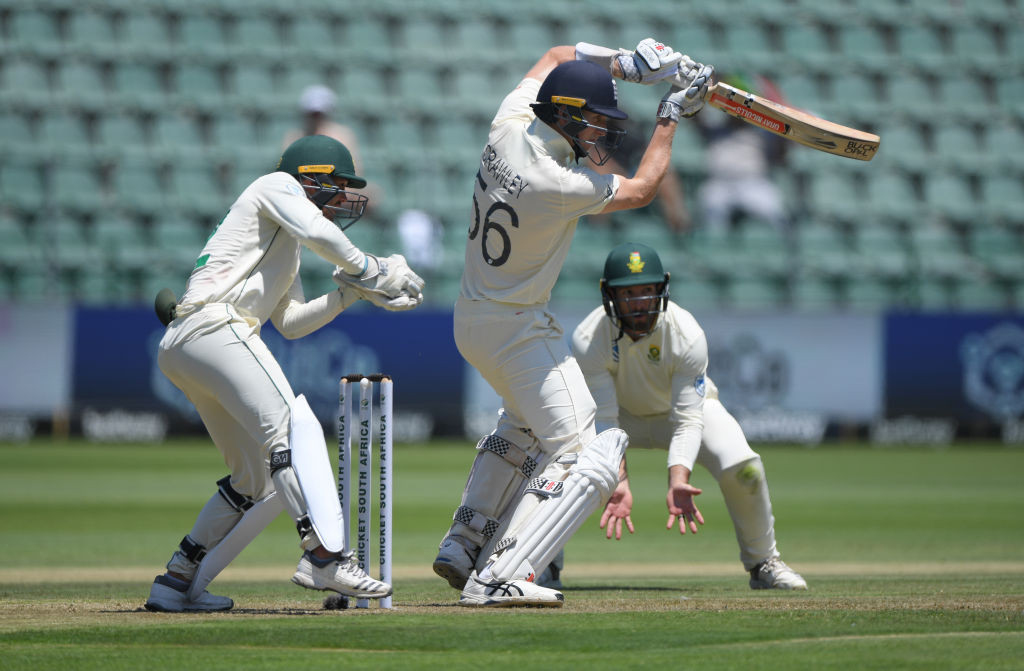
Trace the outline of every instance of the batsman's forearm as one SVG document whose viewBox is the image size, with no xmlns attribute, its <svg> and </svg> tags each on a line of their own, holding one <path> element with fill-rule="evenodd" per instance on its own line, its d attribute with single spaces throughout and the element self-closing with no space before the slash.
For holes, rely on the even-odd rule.
<svg viewBox="0 0 1024 671">
<path fill-rule="evenodd" d="M 654 198 L 671 164 L 671 151 L 677 123 L 664 119 L 658 119 L 651 139 L 633 178 L 644 185 L 643 193 L 646 199 L 643 205 L 649 204 Z"/>
</svg>

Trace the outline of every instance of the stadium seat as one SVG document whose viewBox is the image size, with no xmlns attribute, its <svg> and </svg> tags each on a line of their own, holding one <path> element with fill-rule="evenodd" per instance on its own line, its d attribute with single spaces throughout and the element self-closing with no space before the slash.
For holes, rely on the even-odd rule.
<svg viewBox="0 0 1024 671">
<path fill-rule="evenodd" d="M 60 18 L 57 13 L 44 9 L 31 9 L 23 7 L 11 12 L 8 21 L 8 28 L 6 38 L 9 44 L 13 46 L 23 47 L 30 51 L 34 51 L 42 49 L 56 50 L 62 41 L 59 25 Z"/>
<path fill-rule="evenodd" d="M 906 278 L 911 270 L 911 258 L 902 234 L 894 226 L 884 224 L 874 225 L 870 222 L 865 221 L 853 227 L 852 232 L 856 268 L 855 277 L 871 277 L 885 281 L 894 281 Z"/>
<path fill-rule="evenodd" d="M 108 114 L 99 116 L 96 120 L 96 142 L 103 150 L 104 156 L 119 156 L 127 154 L 141 155 L 148 151 L 150 144 L 145 131 L 144 123 L 141 118 L 131 113 L 111 110 Z"/>
<path fill-rule="evenodd" d="M 968 180 L 962 175 L 949 171 L 942 171 L 929 174 L 924 184 L 924 194 L 926 206 L 930 213 L 947 221 L 960 224 L 969 224 L 977 222 L 980 209 L 977 201 L 973 194 Z"/>
<path fill-rule="evenodd" d="M 844 300 L 844 305 L 851 310 L 881 312 L 888 308 L 898 306 L 900 302 L 897 292 L 893 284 L 877 276 L 870 276 L 864 277 L 852 276 L 845 287 Z"/>
<path fill-rule="evenodd" d="M 76 216 L 87 215 L 104 208 L 108 203 L 107 193 L 102 178 L 102 174 L 95 164 L 85 159 L 64 159 L 48 170 L 46 181 L 46 193 L 50 207 L 55 206 Z"/>
<path fill-rule="evenodd" d="M 920 216 L 923 205 L 920 198 L 916 193 L 912 179 L 908 174 L 901 170 L 889 169 L 870 172 L 865 175 L 867 196 L 864 200 L 863 213 L 878 219 L 887 219 L 912 223 Z"/>
<path fill-rule="evenodd" d="M 803 221 L 799 223 L 795 231 L 799 262 L 798 268 L 804 276 L 837 279 L 847 277 L 853 271 L 853 258 L 849 247 L 840 231 L 832 226 Z"/>
<path fill-rule="evenodd" d="M 968 250 L 974 259 L 980 262 L 988 272 L 995 278 L 1014 281 L 1024 281 L 1024 247 L 1020 231 L 994 226 L 984 226 L 971 229 L 968 233 Z"/>
<path fill-rule="evenodd" d="M 981 204 L 982 212 L 990 219 L 989 223 L 1000 222 L 1017 227 L 1024 227 L 1024 173 L 1001 173 L 987 176 L 981 182 Z"/>
<path fill-rule="evenodd" d="M 898 26 L 896 43 L 899 56 L 902 62 L 930 69 L 937 68 L 943 63 L 947 52 L 942 42 L 938 31 L 930 25 L 922 23 L 910 22 Z"/>
<path fill-rule="evenodd" d="M 154 45 L 165 45 L 172 41 L 168 21 L 160 14 L 147 7 L 139 7 L 124 14 L 120 27 L 120 40 L 123 45 L 132 49 L 145 49 Z"/>
<path fill-rule="evenodd" d="M 1007 287 L 997 282 L 984 278 L 977 278 L 969 281 L 961 282 L 953 286 L 955 306 L 961 310 L 984 311 L 1002 311 L 1010 309 L 1013 299 Z"/>
<path fill-rule="evenodd" d="M 217 109 L 222 107 L 222 98 L 225 88 L 221 78 L 220 68 L 211 63 L 183 63 L 173 71 L 172 83 L 173 89 L 179 98 L 204 109 Z"/>
<path fill-rule="evenodd" d="M 837 55 L 859 70 L 865 70 L 869 72 L 887 75 L 892 59 L 883 31 L 877 25 L 863 21 L 851 21 L 843 23 L 842 30 L 835 32 L 838 40 L 837 49 Z"/>
<path fill-rule="evenodd" d="M 102 48 L 116 43 L 114 25 L 111 14 L 98 8 L 92 7 L 80 7 L 67 14 L 65 45 L 77 55 L 82 56 L 96 53 Z"/>
<path fill-rule="evenodd" d="M 992 157 L 983 148 L 977 133 L 968 125 L 961 123 L 939 125 L 935 130 L 933 137 L 934 154 L 931 160 L 931 166 L 936 167 L 942 166 L 949 169 L 972 172 L 982 171 L 992 164 Z"/>
<path fill-rule="evenodd" d="M 233 46 L 237 49 L 243 49 L 245 54 L 257 54 L 264 55 L 281 53 L 282 43 L 276 20 L 277 18 L 259 13 L 247 13 L 237 17 L 233 27 Z M 308 44 L 303 38 L 304 43 Z"/>
<path fill-rule="evenodd" d="M 991 72 L 999 70 L 1004 61 L 1002 55 L 999 51 L 996 32 L 981 24 L 960 21 L 954 27 L 950 34 L 951 42 L 951 50 L 961 62 L 981 72 Z"/>
<path fill-rule="evenodd" d="M 12 216 L 0 215 L 0 269 L 18 270 L 42 262 L 43 258 L 42 248 L 33 241 L 26 233 L 22 223 Z"/>
<path fill-rule="evenodd" d="M 834 311 L 841 302 L 841 294 L 835 281 L 821 278 L 811 274 L 802 274 L 793 284 L 791 294 L 791 305 L 797 312 L 811 312 Z"/>
<path fill-rule="evenodd" d="M 774 312 L 787 304 L 788 298 L 783 285 L 765 278 L 733 278 L 724 283 L 725 304 L 731 309 L 739 311 Z"/>
<path fill-rule="evenodd" d="M 953 231 L 948 226 L 920 224 L 909 229 L 911 248 L 915 261 L 915 266 L 924 280 L 960 280 L 976 276 L 980 265 L 965 253 Z"/>
<path fill-rule="evenodd" d="M 126 105 L 148 110 L 158 111 L 166 108 L 166 93 L 160 68 L 156 64 L 139 62 L 125 61 L 115 63 L 113 70 L 113 93 Z"/>
</svg>

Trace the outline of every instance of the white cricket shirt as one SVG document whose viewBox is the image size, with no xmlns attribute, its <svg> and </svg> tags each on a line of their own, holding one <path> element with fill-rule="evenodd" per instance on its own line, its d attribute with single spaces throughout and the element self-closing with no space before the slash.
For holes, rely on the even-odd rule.
<svg viewBox="0 0 1024 671">
<path fill-rule="evenodd" d="M 202 249 L 179 305 L 178 314 L 182 317 L 210 303 L 232 304 L 240 316 L 264 323 L 276 311 L 280 315 L 289 303 L 303 303 L 299 275 L 301 246 L 306 246 L 323 258 L 353 274 L 362 273 L 365 256 L 334 223 L 324 217 L 321 212 L 306 196 L 296 179 L 284 172 L 275 172 L 256 179 L 242 192 Z M 330 296 L 331 305 L 318 306 L 327 310 L 318 321 L 337 314 L 337 297 Z"/>
<path fill-rule="evenodd" d="M 692 470 L 700 447 L 703 424 L 703 403 L 706 392 L 707 347 L 705 334 L 694 317 L 687 311 L 670 301 L 666 312 L 659 316 L 655 328 L 648 334 L 635 342 L 626 334 L 617 340 L 619 332 L 601 307 L 594 310 L 582 321 L 573 333 L 573 351 L 597 405 L 596 422 L 602 426 L 618 426 L 619 407 L 638 418 L 665 415 L 675 428 L 669 448 L 669 465 L 681 464 Z"/>
<path fill-rule="evenodd" d="M 575 162 L 573 149 L 566 140 L 546 124 L 536 119 L 530 104 L 535 102 L 541 81 L 525 78 L 502 102 L 493 120 L 475 181 L 472 218 L 470 222 L 460 296 L 473 300 L 488 300 L 525 305 L 543 304 L 547 302 L 568 253 L 578 218 L 584 215 L 601 212 L 618 190 L 618 176 L 600 174 Z"/>
</svg>

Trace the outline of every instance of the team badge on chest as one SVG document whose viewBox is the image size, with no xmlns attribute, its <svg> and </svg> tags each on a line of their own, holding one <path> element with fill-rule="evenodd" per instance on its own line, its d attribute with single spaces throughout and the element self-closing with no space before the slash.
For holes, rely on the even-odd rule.
<svg viewBox="0 0 1024 671">
<path fill-rule="evenodd" d="M 661 356 L 660 348 L 655 345 L 650 345 L 648 349 L 647 355 L 647 359 L 652 362 L 660 362 Z"/>
</svg>

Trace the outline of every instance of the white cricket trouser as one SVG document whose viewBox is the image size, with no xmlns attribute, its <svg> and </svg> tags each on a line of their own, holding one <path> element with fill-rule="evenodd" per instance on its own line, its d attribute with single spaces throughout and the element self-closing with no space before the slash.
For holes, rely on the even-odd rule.
<svg viewBox="0 0 1024 671">
<path fill-rule="evenodd" d="M 174 322 L 168 328 L 159 345 L 158 364 L 166 376 L 183 391 L 198 411 L 214 443 L 220 451 L 231 473 L 231 485 L 238 493 L 260 500 L 275 489 L 267 466 L 270 450 L 287 447 L 291 404 L 294 394 L 280 367 L 258 334 L 256 324 L 242 319 L 229 304 L 215 304 Z M 190 534 L 194 541 L 209 549 L 221 540 L 242 515 L 228 506 L 219 494 L 215 494 L 199 516 Z M 189 566 L 170 567 L 189 576 Z"/>
<path fill-rule="evenodd" d="M 507 420 L 520 427 L 530 429 L 547 455 L 556 458 L 564 453 L 578 451 L 596 436 L 594 423 L 596 407 L 583 375 L 564 338 L 564 332 L 554 315 L 543 306 L 533 307 L 460 299 L 456 303 L 454 315 L 454 338 L 460 353 L 501 396 Z"/>
<path fill-rule="evenodd" d="M 740 551 L 740 559 L 748 570 L 760 562 L 779 555 L 776 545 L 771 501 L 761 459 L 750 447 L 738 423 L 716 397 L 705 398 L 703 407 L 704 423 L 701 447 L 696 461 L 706 468 L 718 484 L 733 523 Z M 635 448 L 667 449 L 674 430 L 666 415 L 640 418 L 632 415 L 619 407 L 619 425 L 630 437 L 629 451 Z"/>
</svg>

